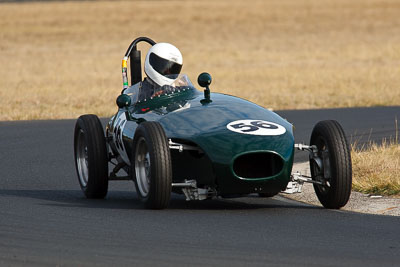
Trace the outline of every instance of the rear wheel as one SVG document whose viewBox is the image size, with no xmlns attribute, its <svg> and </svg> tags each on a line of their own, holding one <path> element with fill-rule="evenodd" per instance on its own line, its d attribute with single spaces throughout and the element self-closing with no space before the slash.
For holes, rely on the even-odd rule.
<svg viewBox="0 0 400 267">
<path fill-rule="evenodd" d="M 317 158 L 310 158 L 310 166 L 312 179 L 323 183 L 323 185 L 314 184 L 314 189 L 319 200 L 324 207 L 333 209 L 337 209 L 345 206 L 349 199 L 352 185 L 352 167 L 349 144 L 348 143 L 343 130 L 339 123 L 333 120 L 332 120 L 318 122 L 313 130 L 311 137 L 310 145 L 314 145 L 318 148 Z"/>
<path fill-rule="evenodd" d="M 170 201 L 172 177 L 172 168 L 170 152 L 167 138 L 161 125 L 157 122 L 142 122 L 136 130 L 133 145 L 132 170 L 134 177 L 137 193 L 139 197 L 144 203 L 146 208 L 157 209 L 162 209 L 167 207 Z"/>
<path fill-rule="evenodd" d="M 101 122 L 96 115 L 84 115 L 79 117 L 75 125 L 74 140 L 74 146 L 75 164 L 80 185 L 82 190 L 87 198 L 103 198 L 106 196 L 108 189 L 108 163 L 106 142 Z"/>
</svg>

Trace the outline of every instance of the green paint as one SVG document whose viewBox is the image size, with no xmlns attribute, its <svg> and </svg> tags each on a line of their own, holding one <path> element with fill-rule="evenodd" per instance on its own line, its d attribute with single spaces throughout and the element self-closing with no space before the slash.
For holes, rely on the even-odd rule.
<svg viewBox="0 0 400 267">
<path fill-rule="evenodd" d="M 163 95 L 136 104 L 132 103 L 128 108 L 130 115 L 127 119 L 133 121 L 126 124 L 123 134 L 125 146 L 130 151 L 135 130 L 140 121 L 158 121 L 163 127 L 168 138 L 176 140 L 184 140 L 197 144 L 204 152 L 213 172 L 213 182 L 221 194 L 244 194 L 258 192 L 282 191 L 289 181 L 293 162 L 294 148 L 294 139 L 291 124 L 274 113 L 248 101 L 232 96 L 216 93 L 211 93 L 212 101 L 204 105 L 203 93 L 193 88 L 189 88 L 169 95 Z M 232 170 L 233 159 L 242 154 L 252 152 L 270 152 L 275 153 L 283 159 L 283 170 L 275 176 L 256 179 L 244 179 L 236 176 Z M 264 120 L 280 124 L 287 130 L 284 134 L 277 136 L 262 136 L 243 134 L 230 131 L 226 126 L 230 122 L 245 119 Z M 196 176 L 199 184 L 203 182 L 209 184 L 210 177 L 198 177 L 198 173 L 188 171 L 187 177 L 174 177 L 174 179 L 186 179 Z M 112 130 L 112 125 L 108 125 L 109 129 Z M 204 160 L 198 163 L 203 164 Z"/>
</svg>

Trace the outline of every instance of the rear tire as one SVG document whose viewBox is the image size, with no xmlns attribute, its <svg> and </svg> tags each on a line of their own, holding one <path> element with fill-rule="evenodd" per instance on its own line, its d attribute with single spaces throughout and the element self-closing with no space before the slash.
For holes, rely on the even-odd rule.
<svg viewBox="0 0 400 267">
<path fill-rule="evenodd" d="M 104 133 L 101 122 L 96 115 L 83 115 L 78 118 L 75 126 L 74 139 L 74 146 L 75 164 L 80 185 L 83 192 L 87 198 L 97 198 L 101 199 L 106 196 L 108 189 L 108 167 L 107 148 Z"/>
<path fill-rule="evenodd" d="M 170 199 L 172 186 L 172 169 L 171 158 L 168 141 L 162 126 L 157 122 L 142 122 L 136 130 L 133 143 L 132 170 L 131 172 L 134 178 L 137 193 L 139 197 L 144 204 L 146 208 L 153 209 L 163 209 L 168 207 Z"/>
<path fill-rule="evenodd" d="M 350 148 L 342 128 L 338 122 L 333 120 L 326 121 L 322 121 L 316 124 L 311 135 L 310 145 L 316 145 L 318 149 L 318 157 L 321 158 L 323 168 L 321 170 L 315 161 L 310 160 L 310 166 L 312 178 L 313 180 L 322 181 L 327 181 L 326 185 L 320 185 L 314 184 L 314 189 L 319 200 L 325 208 L 338 209 L 346 205 L 350 197 L 352 185 L 352 165 L 350 152 Z"/>
</svg>

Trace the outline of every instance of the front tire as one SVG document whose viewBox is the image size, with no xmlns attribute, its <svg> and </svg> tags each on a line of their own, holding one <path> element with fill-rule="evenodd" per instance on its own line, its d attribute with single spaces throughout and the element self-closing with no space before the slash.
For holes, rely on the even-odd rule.
<svg viewBox="0 0 400 267">
<path fill-rule="evenodd" d="M 313 181 L 314 180 L 320 181 L 325 183 L 325 185 L 314 184 L 314 189 L 319 200 L 325 208 L 338 209 L 346 205 L 350 197 L 352 184 L 352 165 L 350 152 L 350 148 L 342 128 L 338 122 L 333 120 L 328 120 L 326 121 L 322 121 L 316 124 L 311 135 L 310 145 L 315 145 L 318 149 L 318 158 L 321 159 L 322 168 L 319 167 L 315 160 L 310 159 L 310 168 Z"/>
<path fill-rule="evenodd" d="M 108 190 L 108 163 L 106 142 L 102 125 L 98 117 L 90 114 L 91 115 L 83 115 L 79 117 L 75 125 L 74 138 L 74 146 L 75 164 L 80 185 L 83 192 L 87 198 L 103 199 L 106 195 Z"/>
<path fill-rule="evenodd" d="M 153 209 L 165 209 L 169 204 L 172 186 L 172 169 L 171 158 L 168 141 L 162 126 L 157 122 L 143 122 L 137 127 L 135 134 L 133 144 L 132 171 L 134 177 L 137 193 L 139 197 L 144 204 L 146 208 Z"/>
</svg>

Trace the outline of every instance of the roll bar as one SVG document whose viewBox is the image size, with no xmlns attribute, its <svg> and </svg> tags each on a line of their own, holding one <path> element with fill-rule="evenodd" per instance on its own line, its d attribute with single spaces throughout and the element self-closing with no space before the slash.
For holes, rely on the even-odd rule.
<svg viewBox="0 0 400 267">
<path fill-rule="evenodd" d="M 153 46 L 153 45 L 157 43 L 151 39 L 147 37 L 138 37 L 132 42 L 128 48 L 122 61 L 122 72 L 123 86 L 123 90 L 127 88 L 128 88 L 127 66 L 127 62 L 129 57 L 131 58 L 130 62 L 131 76 L 131 85 L 135 84 L 141 81 L 142 81 L 141 62 L 141 51 L 137 49 L 137 44 L 142 41 L 147 43 Z"/>
</svg>

